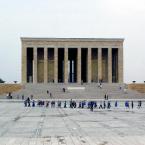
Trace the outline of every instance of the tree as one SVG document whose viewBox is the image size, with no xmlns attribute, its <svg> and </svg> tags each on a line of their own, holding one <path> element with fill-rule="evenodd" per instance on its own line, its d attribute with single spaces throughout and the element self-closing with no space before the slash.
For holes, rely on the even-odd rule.
<svg viewBox="0 0 145 145">
<path fill-rule="evenodd" d="M 18 81 L 14 81 L 15 85 L 17 82 Z"/>
<path fill-rule="evenodd" d="M 5 81 L 3 81 L 0 77 L 0 83 L 5 83 Z"/>
</svg>

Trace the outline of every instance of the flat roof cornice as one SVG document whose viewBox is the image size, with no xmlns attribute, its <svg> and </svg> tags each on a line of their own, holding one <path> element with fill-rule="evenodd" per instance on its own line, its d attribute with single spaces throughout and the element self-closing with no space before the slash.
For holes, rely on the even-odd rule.
<svg viewBox="0 0 145 145">
<path fill-rule="evenodd" d="M 63 42 L 64 40 L 64 42 L 69 41 L 119 41 L 123 42 L 124 40 L 124 38 L 39 38 L 35 37 L 37 38 L 33 37 L 21 37 L 21 41 L 39 41 L 37 40 L 42 41 L 59 41 Z"/>
</svg>

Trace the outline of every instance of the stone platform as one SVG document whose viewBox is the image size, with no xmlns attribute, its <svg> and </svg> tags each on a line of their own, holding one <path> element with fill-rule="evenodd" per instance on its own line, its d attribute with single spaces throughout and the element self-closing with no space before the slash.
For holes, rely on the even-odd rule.
<svg viewBox="0 0 145 145">
<path fill-rule="evenodd" d="M 140 109 L 135 108 L 126 110 L 122 105 L 117 109 L 113 108 L 110 110 L 103 110 L 95 109 L 94 112 L 89 112 L 91 111 L 87 109 L 83 109 L 57 108 L 48 108 L 42 107 L 28 108 L 24 108 L 23 103 L 13 102 L 0 102 L 0 145 L 145 145 L 145 104 L 142 105 L 144 106 Z"/>
<path fill-rule="evenodd" d="M 77 99 L 104 99 L 104 95 L 107 94 L 108 94 L 109 99 L 145 99 L 145 93 L 140 93 L 136 91 L 128 89 L 124 89 L 126 88 L 126 85 L 124 84 L 112 83 L 114 84 L 103 83 L 101 89 L 99 88 L 97 83 L 85 84 L 81 85 L 77 84 L 69 84 L 59 83 L 57 84 L 51 83 L 49 84 L 26 84 L 26 85 L 22 87 L 22 89 L 16 92 L 13 92 L 12 95 L 13 99 L 18 99 L 16 98 L 22 99 L 22 96 L 24 96 L 26 100 L 26 98 L 31 96 L 32 94 L 34 99 Z M 0 99 L 6 99 L 7 94 L 2 94 L 4 95 L 0 95 Z M 72 90 L 67 89 L 68 88 L 76 88 Z M 65 88 L 65 92 L 64 93 L 63 88 Z M 49 93 L 46 92 L 49 91 Z M 51 92 L 51 97 L 50 95 Z M 121 90 L 120 88 L 121 86 Z"/>
</svg>

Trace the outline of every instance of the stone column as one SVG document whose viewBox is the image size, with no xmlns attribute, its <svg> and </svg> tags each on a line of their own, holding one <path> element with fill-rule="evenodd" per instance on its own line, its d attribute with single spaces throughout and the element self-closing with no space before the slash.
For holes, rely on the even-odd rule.
<svg viewBox="0 0 145 145">
<path fill-rule="evenodd" d="M 77 83 L 81 83 L 81 47 L 80 47 L 78 48 L 77 49 Z"/>
<path fill-rule="evenodd" d="M 123 83 L 123 47 L 124 46 L 118 48 L 118 81 L 119 83 Z"/>
<path fill-rule="evenodd" d="M 108 48 L 108 83 L 112 83 L 112 48 Z"/>
<path fill-rule="evenodd" d="M 44 83 L 48 83 L 48 50 L 46 46 L 44 49 Z"/>
<path fill-rule="evenodd" d="M 27 48 L 23 46 L 22 47 L 22 83 L 27 83 Z"/>
<path fill-rule="evenodd" d="M 64 82 L 67 83 L 68 83 L 68 48 L 64 48 Z"/>
<path fill-rule="evenodd" d="M 54 48 L 54 82 L 57 83 L 58 83 L 58 48 Z"/>
<path fill-rule="evenodd" d="M 91 83 L 92 75 L 91 69 L 92 71 L 91 64 L 91 57 L 92 59 L 91 54 L 91 47 L 89 47 L 88 50 L 88 57 L 87 61 L 88 61 L 87 74 L 87 79 L 88 83 Z"/>
<path fill-rule="evenodd" d="M 98 81 L 102 79 L 102 48 L 98 48 Z"/>
<path fill-rule="evenodd" d="M 34 47 L 33 50 L 34 50 L 33 53 L 33 83 L 37 83 L 37 47 Z"/>
</svg>

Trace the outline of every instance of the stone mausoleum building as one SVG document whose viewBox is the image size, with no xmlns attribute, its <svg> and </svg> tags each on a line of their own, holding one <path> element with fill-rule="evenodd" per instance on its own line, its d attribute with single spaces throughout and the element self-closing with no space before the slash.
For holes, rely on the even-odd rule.
<svg viewBox="0 0 145 145">
<path fill-rule="evenodd" d="M 22 83 L 79 83 L 83 82 L 86 83 L 99 82 L 100 80 L 107 83 L 123 83 L 123 43 L 124 39 L 96 38 L 27 38 L 21 37 L 22 47 Z"/>
</svg>

